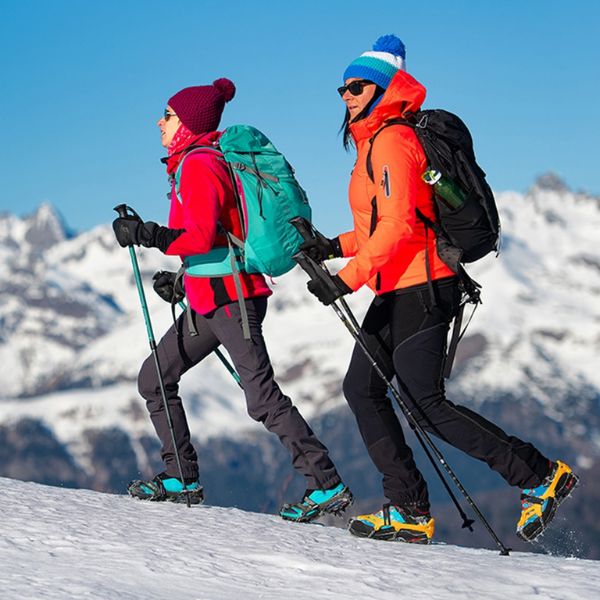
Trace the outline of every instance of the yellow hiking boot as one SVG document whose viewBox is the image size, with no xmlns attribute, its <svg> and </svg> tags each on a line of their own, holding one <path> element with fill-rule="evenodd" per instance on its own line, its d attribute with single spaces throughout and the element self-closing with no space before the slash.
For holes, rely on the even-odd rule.
<svg viewBox="0 0 600 600">
<path fill-rule="evenodd" d="M 395 505 L 385 504 L 380 512 L 357 516 L 349 521 L 349 532 L 356 536 L 389 541 L 400 541 L 421 544 L 428 544 L 433 536 L 435 523 L 429 512 L 415 514 Z"/>
<path fill-rule="evenodd" d="M 522 511 L 517 526 L 517 535 L 522 539 L 530 542 L 536 539 L 545 529 L 553 518 L 558 507 L 572 492 L 578 482 L 578 478 L 572 471 L 570 467 L 561 461 L 557 461 L 548 477 L 536 488 L 523 489 L 521 497 Z"/>
</svg>

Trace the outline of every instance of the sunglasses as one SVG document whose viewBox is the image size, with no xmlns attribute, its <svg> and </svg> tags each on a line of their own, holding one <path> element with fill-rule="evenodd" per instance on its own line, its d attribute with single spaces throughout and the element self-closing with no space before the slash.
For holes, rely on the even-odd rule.
<svg viewBox="0 0 600 600">
<path fill-rule="evenodd" d="M 174 113 L 169 112 L 168 109 L 165 109 L 164 112 L 164 120 L 167 121 L 172 117 L 176 117 L 177 115 Z"/>
<path fill-rule="evenodd" d="M 358 96 L 362 94 L 365 86 L 370 85 L 374 85 L 374 82 L 364 79 L 360 79 L 362 80 L 357 80 L 350 83 L 337 88 L 338 93 L 342 97 L 348 90 L 352 96 Z"/>
</svg>

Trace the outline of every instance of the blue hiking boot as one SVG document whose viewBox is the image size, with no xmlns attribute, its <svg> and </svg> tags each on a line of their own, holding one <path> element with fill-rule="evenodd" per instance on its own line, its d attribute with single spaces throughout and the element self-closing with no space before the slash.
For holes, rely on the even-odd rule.
<svg viewBox="0 0 600 600">
<path fill-rule="evenodd" d="M 299 522 L 309 522 L 315 520 L 324 513 L 338 515 L 351 505 L 354 499 L 348 487 L 341 483 L 335 487 L 325 490 L 307 490 L 305 495 L 302 501 L 294 504 L 284 504 L 279 513 L 284 520 Z"/>
<path fill-rule="evenodd" d="M 357 516 L 349 521 L 349 532 L 355 536 L 389 541 L 397 541 L 421 544 L 429 544 L 434 534 L 435 522 L 429 512 L 421 513 L 410 512 L 398 506 L 386 503 L 381 510 L 375 513 Z"/>
<path fill-rule="evenodd" d="M 534 488 L 523 489 L 521 497 L 522 512 L 517 525 L 517 535 L 522 539 L 529 542 L 533 541 L 543 532 L 554 517 L 558 506 L 570 495 L 577 484 L 579 479 L 572 471 L 570 467 L 561 461 L 557 461 L 554 465 L 552 471 L 538 487 Z"/>
<path fill-rule="evenodd" d="M 190 504 L 200 504 L 204 502 L 203 489 L 196 478 L 187 478 L 184 480 L 185 486 L 185 491 L 180 479 L 172 477 L 165 473 L 160 473 L 151 480 L 147 481 L 137 480 L 131 481 L 127 487 L 128 493 L 133 497 L 141 500 L 158 501 L 171 501 L 177 503 L 187 503 L 186 496 L 189 496 Z"/>
</svg>

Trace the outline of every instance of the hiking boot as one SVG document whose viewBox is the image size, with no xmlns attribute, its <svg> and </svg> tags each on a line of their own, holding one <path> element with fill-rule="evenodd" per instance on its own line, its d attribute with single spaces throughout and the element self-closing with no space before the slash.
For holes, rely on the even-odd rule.
<svg viewBox="0 0 600 600">
<path fill-rule="evenodd" d="M 187 503 L 186 496 L 189 496 L 190 504 L 201 504 L 204 500 L 203 489 L 196 478 L 184 478 L 185 491 L 180 479 L 172 477 L 163 472 L 157 475 L 151 480 L 147 481 L 137 480 L 131 481 L 127 487 L 128 493 L 133 497 L 143 500 L 158 501 L 170 501 L 178 503 Z"/>
<path fill-rule="evenodd" d="M 409 511 L 398 506 L 390 504 L 385 504 L 380 512 L 357 516 L 349 521 L 349 530 L 354 536 L 390 541 L 399 541 L 420 544 L 428 544 L 433 536 L 435 523 L 429 512 L 419 512 Z"/>
<path fill-rule="evenodd" d="M 558 461 L 554 465 L 552 471 L 539 486 L 522 490 L 521 499 L 522 511 L 517 526 L 517 535 L 522 539 L 530 542 L 536 539 L 545 529 L 552 520 L 559 505 L 571 494 L 579 479 L 565 463 Z"/>
<path fill-rule="evenodd" d="M 326 513 L 338 515 L 353 503 L 353 496 L 348 487 L 341 483 L 333 488 L 325 490 L 307 490 L 302 501 L 294 504 L 284 504 L 279 513 L 284 520 L 299 522 L 309 522 Z"/>
</svg>

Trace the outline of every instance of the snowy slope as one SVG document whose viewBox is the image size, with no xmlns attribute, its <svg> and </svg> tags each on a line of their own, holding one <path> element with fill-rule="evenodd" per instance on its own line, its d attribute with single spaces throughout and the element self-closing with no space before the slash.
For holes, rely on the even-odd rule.
<svg viewBox="0 0 600 600">
<path fill-rule="evenodd" d="M 135 600 L 142 598 L 168 599 L 177 597 L 204 600 L 294 600 L 311 597 L 327 600 L 395 600 L 399 598 L 454 600 L 480 598 L 488 600 L 526 599 L 585 600 L 595 598 L 600 588 L 600 564 L 596 561 L 518 553 L 503 558 L 497 551 L 462 548 L 440 544 L 424 547 L 355 539 L 342 529 L 285 523 L 275 516 L 253 514 L 231 508 L 195 507 L 167 504 L 146 504 L 121 496 L 48 487 L 0 478 L 0 512 L 3 516 L 0 532 L 0 595 L 3 600 L 64 600 L 72 598 Z"/>
</svg>

